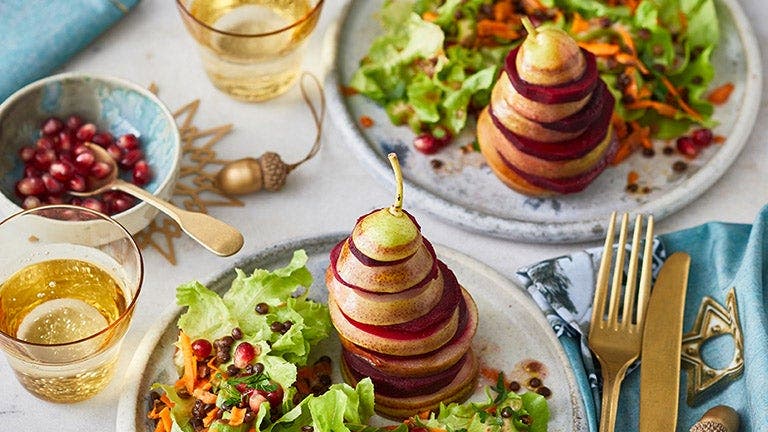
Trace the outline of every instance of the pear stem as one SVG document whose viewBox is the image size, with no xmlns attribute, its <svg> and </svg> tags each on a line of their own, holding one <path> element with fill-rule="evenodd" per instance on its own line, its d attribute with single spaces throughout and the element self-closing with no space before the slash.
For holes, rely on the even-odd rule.
<svg viewBox="0 0 768 432">
<path fill-rule="evenodd" d="M 399 217 L 403 215 L 402 207 L 403 203 L 403 180 L 402 173 L 398 158 L 395 153 L 389 153 L 388 158 L 395 174 L 396 186 L 397 189 L 395 203 L 389 207 L 389 212 L 394 216 Z"/>
<path fill-rule="evenodd" d="M 538 32 L 536 28 L 531 21 L 528 16 L 523 16 L 521 20 L 523 25 L 527 32 L 529 37 L 536 37 Z"/>
</svg>

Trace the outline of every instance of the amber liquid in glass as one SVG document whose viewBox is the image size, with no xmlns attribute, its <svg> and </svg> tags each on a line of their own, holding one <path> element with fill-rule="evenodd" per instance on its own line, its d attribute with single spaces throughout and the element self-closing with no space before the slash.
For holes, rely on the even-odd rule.
<svg viewBox="0 0 768 432">
<path fill-rule="evenodd" d="M 246 36 L 276 31 L 291 25 L 311 11 L 310 0 L 242 0 L 212 1 L 193 0 L 189 8 L 192 16 L 221 32 L 238 34 L 244 36 L 234 36 L 223 33 L 208 32 L 201 51 L 205 69 L 215 86 L 237 98 L 248 101 L 258 101 L 275 97 L 290 88 L 298 76 L 301 68 L 303 39 L 307 36 L 299 33 L 303 30 L 300 26 L 267 36 Z"/>
<path fill-rule="evenodd" d="M 0 330 L 23 341 L 43 345 L 64 344 L 81 340 L 102 331 L 119 318 L 126 309 L 126 297 L 117 278 L 97 265 L 87 261 L 75 259 L 56 259 L 35 263 L 21 269 L 0 285 Z M 101 336 L 73 344 L 58 347 L 32 346 L 27 349 L 26 355 L 34 359 L 34 363 L 15 368 L 18 376 L 23 385 L 37 395 L 50 400 L 65 402 L 85 399 L 102 389 L 113 375 L 116 356 L 102 356 L 110 341 L 108 332 Z"/>
</svg>

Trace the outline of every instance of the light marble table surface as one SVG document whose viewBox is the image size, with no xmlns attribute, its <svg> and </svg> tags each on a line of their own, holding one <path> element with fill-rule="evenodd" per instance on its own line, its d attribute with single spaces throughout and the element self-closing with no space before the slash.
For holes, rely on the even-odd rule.
<svg viewBox="0 0 768 432">
<path fill-rule="evenodd" d="M 193 279 L 204 281 L 232 266 L 240 258 L 285 239 L 307 237 L 330 232 L 350 231 L 357 217 L 375 208 L 391 204 L 393 193 L 353 158 L 330 121 L 326 121 L 322 149 L 316 157 L 291 174 L 285 188 L 277 193 L 262 193 L 245 198 L 246 207 L 219 207 L 211 209 L 211 214 L 240 227 L 246 239 L 243 251 L 227 259 L 213 257 L 190 239 L 182 238 L 176 242 L 178 263 L 171 267 L 160 254 L 150 250 L 144 252 L 146 275 L 142 294 L 120 356 L 118 373 L 108 387 L 92 399 L 77 404 L 55 404 L 35 399 L 20 386 L 5 360 L 0 360 L 0 431 L 114 431 L 117 404 L 133 350 L 161 312 L 174 302 L 175 286 Z M 278 151 L 286 162 L 300 159 L 308 149 L 315 133 L 298 88 L 266 104 L 247 104 L 234 101 L 215 89 L 204 75 L 194 42 L 185 31 L 173 0 L 144 0 L 125 18 L 67 64 L 61 71 L 80 71 L 119 76 L 147 86 L 154 81 L 159 87 L 159 97 L 173 110 L 196 98 L 203 100 L 195 122 L 200 128 L 232 123 L 235 128 L 215 149 L 228 158 L 255 157 L 268 150 Z M 745 148 L 730 170 L 696 201 L 657 224 L 657 232 L 663 233 L 715 220 L 749 223 L 768 200 L 768 161 L 766 154 L 768 112 L 763 101 L 755 128 Z M 574 245 L 547 245 L 518 243 L 466 232 L 445 223 L 409 205 L 406 191 L 406 206 L 419 220 L 425 236 L 432 241 L 461 251 L 511 277 L 520 266 L 597 243 Z M 345 0 L 327 0 L 319 24 L 311 38 L 304 68 L 319 75 L 323 73 L 321 54 L 325 33 L 340 16 Z M 768 8 L 763 0 L 741 0 L 742 6 L 749 17 L 761 48 L 764 70 L 768 70 Z"/>
</svg>

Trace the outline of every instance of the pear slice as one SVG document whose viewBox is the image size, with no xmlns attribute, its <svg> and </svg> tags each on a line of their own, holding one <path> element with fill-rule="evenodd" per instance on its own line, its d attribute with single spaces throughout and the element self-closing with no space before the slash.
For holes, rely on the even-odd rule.
<svg viewBox="0 0 768 432">
<path fill-rule="evenodd" d="M 528 32 L 528 35 L 521 45 L 516 60 L 517 69 L 521 78 L 531 84 L 545 86 L 556 86 L 579 79 L 586 69 L 586 63 L 581 49 L 571 36 L 561 29 L 550 25 L 536 29 L 527 17 L 523 17 L 523 24 Z"/>
</svg>

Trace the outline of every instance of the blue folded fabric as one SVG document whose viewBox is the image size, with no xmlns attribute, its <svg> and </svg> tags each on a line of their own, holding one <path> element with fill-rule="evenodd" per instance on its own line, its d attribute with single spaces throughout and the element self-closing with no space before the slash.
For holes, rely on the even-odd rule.
<svg viewBox="0 0 768 432">
<path fill-rule="evenodd" d="M 0 5 L 0 74 L 0 102 L 25 85 L 38 79 L 48 76 L 75 54 L 85 47 L 100 34 L 122 18 L 140 0 L 1 0 Z"/>
<path fill-rule="evenodd" d="M 704 296 L 709 296 L 724 306 L 728 290 L 735 288 L 744 342 L 744 356 L 745 368 L 742 376 L 717 392 L 708 394 L 698 405 L 691 407 L 686 403 L 687 375 L 684 370 L 681 374 L 677 431 L 685 432 L 712 406 L 723 404 L 733 407 L 740 415 L 742 432 L 768 431 L 768 322 L 766 288 L 768 280 L 768 262 L 763 261 L 768 255 L 768 207 L 764 207 L 752 225 L 711 222 L 697 227 L 658 236 L 654 244 L 654 277 L 667 254 L 682 251 L 692 256 L 686 299 L 683 332 L 690 332 Z M 557 334 L 575 373 L 587 411 L 587 421 L 590 431 L 597 431 L 600 402 L 599 378 L 595 370 L 598 365 L 586 345 L 596 275 L 603 248 L 595 248 L 544 261 L 519 269 L 516 276 L 546 315 Z M 631 368 L 623 382 L 615 430 L 626 432 L 637 431 L 639 418 L 639 369 Z M 718 367 L 729 363 L 733 355 L 732 339 L 725 337 L 709 341 L 703 353 L 708 364 Z"/>
</svg>

